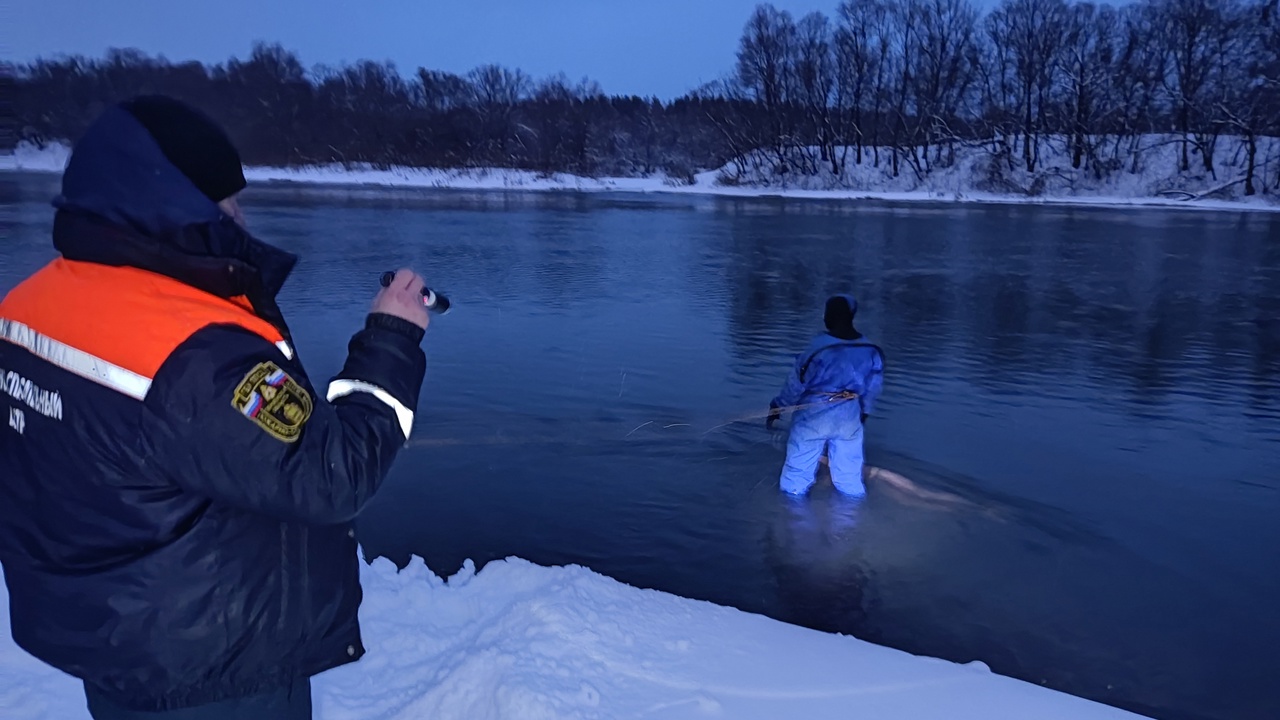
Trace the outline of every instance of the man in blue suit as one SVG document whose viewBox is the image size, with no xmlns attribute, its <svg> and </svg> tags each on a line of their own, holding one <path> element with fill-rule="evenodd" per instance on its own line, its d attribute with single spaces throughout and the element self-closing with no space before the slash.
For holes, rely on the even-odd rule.
<svg viewBox="0 0 1280 720">
<path fill-rule="evenodd" d="M 844 495 L 859 497 L 866 494 L 863 479 L 863 426 L 882 390 L 884 358 L 880 348 L 864 340 L 853 324 L 858 302 L 850 295 L 837 295 L 828 299 L 824 314 L 825 332 L 814 339 L 804 353 L 800 354 L 782 391 L 771 403 L 767 426 L 771 428 L 784 410 L 794 410 L 786 461 L 780 480 L 781 490 L 792 495 L 803 495 L 816 483 L 816 471 L 823 454 L 827 454 L 834 487 Z"/>
</svg>

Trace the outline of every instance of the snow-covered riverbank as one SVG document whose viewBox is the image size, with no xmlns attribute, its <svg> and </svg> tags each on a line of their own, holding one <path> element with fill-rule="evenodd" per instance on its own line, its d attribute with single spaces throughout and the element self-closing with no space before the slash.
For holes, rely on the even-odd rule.
<svg viewBox="0 0 1280 720">
<path fill-rule="evenodd" d="M 817 632 L 722 606 L 628 586 L 580 567 L 541 567 L 515 558 L 490 564 L 476 575 L 469 564 L 445 583 L 416 559 L 401 573 L 385 558 L 362 566 L 362 627 L 368 654 L 358 662 L 318 676 L 313 683 L 316 720 L 416 720 L 420 718 L 479 720 L 660 718 L 809 719 L 864 717 L 886 720 L 1123 720 L 1140 716 L 992 673 L 980 664 L 960 665 L 873 645 L 851 637 Z M 0 585 L 0 713 L 8 720 L 88 720 L 79 683 L 31 658 L 14 645 L 9 633 L 7 596 Z"/>
<path fill-rule="evenodd" d="M 1003 193 L 978 190 L 982 154 L 975 152 L 945 170 L 935 170 L 921 181 L 908 169 L 893 177 L 886 162 L 875 168 L 868 159 L 861 166 L 850 161 L 839 178 L 826 171 L 783 184 L 762 167 L 740 168 L 733 166 L 697 174 L 691 184 L 660 175 L 646 177 L 590 178 L 561 173 L 547 175 L 516 169 L 443 169 L 400 167 L 381 169 L 365 166 L 247 167 L 246 176 L 251 183 L 296 183 L 339 186 L 368 186 L 478 190 L 673 193 L 744 197 L 779 197 L 832 200 L 869 200 L 895 202 L 953 202 L 1121 207 L 1126 206 L 1172 207 L 1189 209 L 1280 212 L 1280 199 L 1276 195 L 1228 199 L 1205 198 L 1188 200 L 1154 194 L 1174 186 L 1153 170 L 1137 174 L 1125 173 L 1108 182 L 1092 182 L 1057 171 L 1037 196 L 1014 192 Z M 70 149 L 58 144 L 39 149 L 24 144 L 11 153 L 0 155 L 0 171 L 62 172 Z M 1007 179 L 1011 188 L 1035 183 L 1043 174 L 1009 171 Z M 1207 178 L 1202 182 L 1183 181 L 1177 187 L 1189 194 L 1201 194 L 1215 182 Z M 1268 140 L 1267 151 L 1280 156 L 1280 143 Z M 726 177 L 737 178 L 731 183 L 723 182 Z"/>
</svg>

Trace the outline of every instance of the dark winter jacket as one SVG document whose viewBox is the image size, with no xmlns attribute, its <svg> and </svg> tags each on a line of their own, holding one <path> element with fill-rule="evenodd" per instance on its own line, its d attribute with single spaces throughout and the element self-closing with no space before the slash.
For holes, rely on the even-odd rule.
<svg viewBox="0 0 1280 720">
<path fill-rule="evenodd" d="M 140 710 L 172 709 L 251 694 L 358 659 L 364 653 L 356 617 L 361 594 L 352 521 L 375 492 L 408 436 L 425 369 L 421 329 L 395 317 L 374 314 L 351 340 L 345 368 L 325 389 L 314 386 L 291 348 L 289 333 L 274 299 L 297 259 L 257 240 L 236 225 L 169 163 L 144 128 L 123 110 L 113 109 L 91 128 L 73 153 L 57 201 L 53 241 L 60 256 L 0 301 L 0 432 L 0 557 L 9 591 L 13 638 L 32 655 L 90 684 L 118 704 Z"/>
</svg>

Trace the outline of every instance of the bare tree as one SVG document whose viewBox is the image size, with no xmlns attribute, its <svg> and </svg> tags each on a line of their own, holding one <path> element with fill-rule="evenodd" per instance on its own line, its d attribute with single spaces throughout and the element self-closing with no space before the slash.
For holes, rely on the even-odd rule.
<svg viewBox="0 0 1280 720">
<path fill-rule="evenodd" d="M 739 44 L 736 80 L 744 98 L 750 100 L 763 116 L 763 121 L 755 127 L 761 134 L 752 145 L 771 150 L 776 173 L 784 175 L 790 171 L 789 152 L 793 144 L 793 131 L 791 105 L 795 98 L 795 86 L 796 28 L 790 13 L 779 10 L 770 4 L 758 5 L 746 25 Z"/>
<path fill-rule="evenodd" d="M 879 166 L 879 149 L 881 121 L 885 102 L 889 96 L 886 87 L 890 70 L 893 66 L 891 51 L 893 36 L 891 25 L 895 16 L 889 5 L 881 0 L 847 0 L 838 7 L 839 20 L 835 38 L 839 85 L 848 110 L 852 114 L 856 146 L 856 163 L 862 164 L 864 146 L 869 143 L 873 147 L 874 165 Z"/>
<path fill-rule="evenodd" d="M 1141 5 L 1129 5 L 1120 9 L 1120 35 L 1117 41 L 1117 53 L 1110 91 L 1109 101 L 1116 109 L 1118 132 L 1112 159 L 1118 162 L 1126 155 L 1130 172 L 1138 172 L 1141 159 L 1141 139 L 1144 134 L 1167 129 L 1158 103 L 1160 90 L 1164 83 L 1167 63 L 1158 43 L 1154 39 L 1157 32 L 1148 13 Z"/>
<path fill-rule="evenodd" d="M 916 13 L 918 26 L 911 55 L 915 63 L 912 71 L 914 107 L 922 137 L 923 157 L 927 168 L 929 149 L 943 140 L 952 141 L 956 138 L 955 126 L 966 107 L 975 78 L 976 47 L 975 43 L 977 11 L 968 0 L 920 0 Z"/>
<path fill-rule="evenodd" d="M 737 56 L 737 79 L 743 90 L 767 112 L 775 112 L 792 99 L 793 62 L 796 33 L 795 25 L 789 12 L 778 10 L 769 3 L 757 7 L 744 29 Z"/>
<path fill-rule="evenodd" d="M 1263 131 L 1273 136 L 1280 136 L 1280 0 L 1260 0 L 1249 11 L 1250 16 L 1255 19 L 1258 36 L 1255 45 L 1256 50 L 1256 73 L 1259 97 L 1255 109 L 1255 116 L 1259 119 L 1258 125 Z M 1280 191 L 1280 159 L 1275 164 L 1275 175 L 1272 188 Z"/>
<path fill-rule="evenodd" d="M 993 42 L 1009 49 L 1005 60 L 1011 64 L 1006 70 L 1015 80 L 1018 93 L 1018 112 L 1022 118 L 1023 160 L 1028 171 L 1035 171 L 1038 160 L 1040 134 L 1050 127 L 1053 95 L 1061 65 L 1058 56 L 1062 50 L 1067 13 L 1066 4 L 1061 0 L 1006 0 L 988 19 L 988 32 Z"/>
<path fill-rule="evenodd" d="M 533 91 L 529 125 L 536 129 L 534 137 L 540 169 L 547 173 L 559 168 L 586 175 L 596 174 L 597 161 L 591 154 L 593 135 L 605 133 L 600 121 L 596 101 L 604 95 L 599 84 L 586 78 L 574 84 L 562 73 L 542 80 Z"/>
<path fill-rule="evenodd" d="M 1174 109 L 1177 129 L 1182 138 L 1181 145 L 1180 170 L 1189 171 L 1193 129 L 1205 128 L 1209 121 L 1216 74 L 1221 70 L 1224 54 L 1229 53 L 1235 29 L 1224 11 L 1224 0 L 1149 0 L 1146 7 L 1156 31 L 1153 38 L 1165 55 L 1172 71 L 1163 73 L 1164 89 Z M 1201 153 L 1205 169 L 1212 172 L 1213 146 L 1196 140 L 1197 150 Z"/>
<path fill-rule="evenodd" d="M 452 73 L 419 68 L 417 72 L 418 85 L 415 89 L 418 103 L 429 112 L 442 113 L 469 106 L 477 96 L 475 90 L 467 79 Z"/>
<path fill-rule="evenodd" d="M 507 164 L 512 158 L 512 145 L 519 142 L 519 128 L 515 121 L 517 107 L 531 94 L 532 81 L 524 72 L 490 64 L 473 69 L 467 76 L 473 92 L 473 104 L 479 116 L 485 150 L 481 154 L 487 164 Z"/>
<path fill-rule="evenodd" d="M 1059 56 L 1060 74 L 1065 86 L 1064 100 L 1066 120 L 1069 124 L 1072 167 L 1079 170 L 1086 161 L 1086 156 L 1091 160 L 1096 174 L 1100 172 L 1094 154 L 1094 136 L 1104 130 L 1099 125 L 1107 111 L 1106 104 L 1109 98 L 1107 83 L 1114 71 L 1117 16 L 1111 7 L 1099 7 L 1091 3 L 1077 3 L 1069 8 L 1063 50 Z"/>
<path fill-rule="evenodd" d="M 1246 159 L 1245 175 L 1242 180 L 1246 197 L 1258 193 L 1258 137 L 1266 133 L 1280 131 L 1280 16 L 1280 4 L 1275 0 L 1270 0 L 1250 5 L 1239 5 L 1227 8 L 1227 12 L 1236 16 L 1227 23 L 1238 27 L 1232 52 L 1224 55 L 1219 88 L 1220 96 L 1213 110 L 1222 125 L 1239 134 Z M 1266 189 L 1267 177 L 1262 179 L 1262 189 Z M 1280 170 L 1275 181 L 1280 188 Z"/>
<path fill-rule="evenodd" d="M 797 26 L 792 66 L 797 107 L 803 112 L 808 124 L 806 135 L 811 134 L 817 141 L 821 161 L 830 163 L 832 174 L 839 176 L 840 164 L 835 152 L 837 137 L 834 116 L 838 114 L 832 112 L 836 88 L 835 75 L 835 61 L 832 46 L 830 22 L 823 13 L 814 12 L 803 17 Z"/>
</svg>

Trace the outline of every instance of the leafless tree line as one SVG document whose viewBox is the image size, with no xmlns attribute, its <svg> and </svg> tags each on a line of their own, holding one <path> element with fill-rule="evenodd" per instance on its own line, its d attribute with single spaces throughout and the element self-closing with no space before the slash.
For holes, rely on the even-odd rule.
<svg viewBox="0 0 1280 720">
<path fill-rule="evenodd" d="M 166 92 L 199 104 L 229 127 L 248 163 L 259 164 L 361 163 L 447 167 L 514 167 L 546 172 L 629 175 L 662 172 L 689 179 L 695 170 L 716 168 L 729 162 L 771 179 L 841 173 L 863 163 L 921 177 L 955 162 L 958 148 L 983 148 L 996 168 L 1043 173 L 1045 147 L 1064 149 L 1074 169 L 1100 177 L 1141 168 L 1154 138 L 1177 145 L 1177 172 L 1213 175 L 1223 137 L 1248 161 L 1242 182 L 1246 194 L 1280 191 L 1280 178 L 1259 173 L 1258 138 L 1280 135 L 1280 0 L 1143 0 L 1119 7 L 1063 0 L 1008 0 L 984 15 L 968 0 L 845 0 L 832 18 L 816 11 L 798 19 L 769 5 L 759 5 L 744 26 L 734 69 L 726 79 L 672 101 L 606 95 L 596 82 L 556 76 L 537 80 L 518 70 L 491 64 L 460 75 L 422 68 L 407 77 L 387 62 L 310 68 L 278 45 L 258 44 L 249 58 L 220 64 L 174 63 L 133 50 L 113 50 L 99 60 L 74 55 L 0 67 L 0 77 L 13 106 L 0 130 L 0 145 L 75 139 L 106 104 L 141 92 Z"/>
<path fill-rule="evenodd" d="M 248 164 L 291 165 L 339 163 L 467 168 L 511 167 L 538 171 L 628 175 L 661 172 L 688 179 L 696 168 L 715 167 L 727 157 L 722 137 L 706 119 L 708 106 L 725 101 L 688 97 L 664 104 L 651 98 L 608 96 L 590 79 L 573 81 L 562 74 L 537 80 L 517 69 L 488 64 L 461 75 L 422 68 L 406 78 L 392 64 L 364 61 L 340 67 L 305 68 L 297 56 L 277 45 L 257 44 L 249 58 L 211 66 L 194 62 L 174 63 L 133 50 L 112 50 L 101 60 L 77 56 L 42 59 L 12 68 L 13 123 L 2 144 L 74 141 L 107 104 L 141 93 L 163 92 L 197 104 L 227 126 Z"/>
<path fill-rule="evenodd" d="M 1280 134 L 1280 15 L 1276 0 L 1145 0 L 1120 7 L 1062 0 L 1006 0 L 984 16 L 969 0 L 845 0 L 832 19 L 816 11 L 798 19 L 768 4 L 758 6 L 743 30 L 733 76 L 702 91 L 702 96 L 732 98 L 740 102 L 718 106 L 712 120 L 729 139 L 737 163 L 772 176 L 817 173 L 822 166 L 838 177 L 849 162 L 886 164 L 893 175 L 909 171 L 924 176 L 936 165 L 951 163 L 958 146 L 980 144 L 1009 166 L 1037 172 L 1046 141 L 1067 142 L 1072 167 L 1101 176 L 1127 168 L 1136 171 L 1144 146 L 1153 135 L 1173 135 L 1178 147 L 1178 171 L 1215 175 L 1214 154 L 1222 136 L 1238 138 L 1248 158 L 1245 194 L 1280 186 L 1280 178 L 1257 178 L 1254 172 L 1259 136 Z"/>
</svg>

